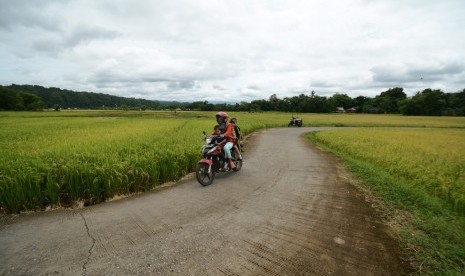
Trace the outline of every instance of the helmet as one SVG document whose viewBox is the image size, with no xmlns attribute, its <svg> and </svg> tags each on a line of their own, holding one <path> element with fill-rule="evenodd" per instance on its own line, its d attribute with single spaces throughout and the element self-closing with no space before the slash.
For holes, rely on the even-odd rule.
<svg viewBox="0 0 465 276">
<path fill-rule="evenodd" d="M 216 121 L 220 127 L 221 134 L 222 133 L 224 133 L 226 129 L 226 123 L 228 120 L 228 114 L 226 114 L 226 112 L 221 111 L 217 113 L 216 114 Z"/>
<path fill-rule="evenodd" d="M 216 117 L 217 119 L 221 117 L 222 118 L 226 121 L 228 117 L 227 113 L 225 112 L 221 112 L 223 111 L 216 113 Z"/>
<path fill-rule="evenodd" d="M 228 116 L 226 112 L 221 112 L 223 111 L 216 113 L 216 120 L 219 125 L 220 125 L 220 130 L 221 128 L 223 132 L 226 127 L 226 124 Z"/>
</svg>

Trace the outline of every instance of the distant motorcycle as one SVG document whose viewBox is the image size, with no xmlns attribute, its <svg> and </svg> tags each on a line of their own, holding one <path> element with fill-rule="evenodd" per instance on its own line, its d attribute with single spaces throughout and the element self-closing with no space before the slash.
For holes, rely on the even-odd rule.
<svg viewBox="0 0 465 276">
<path fill-rule="evenodd" d="M 211 136 L 205 136 L 204 138 L 205 144 L 202 148 L 203 159 L 198 162 L 196 169 L 196 178 L 199 183 L 204 186 L 207 186 L 213 183 L 214 178 L 217 173 L 227 172 L 232 171 L 229 164 L 224 156 L 223 147 L 226 142 L 225 140 L 219 142 L 221 137 L 217 135 L 213 135 Z M 234 163 L 236 167 L 235 172 L 239 171 L 242 167 L 242 160 L 236 158 L 236 153 L 233 147 L 231 150 L 231 159 Z M 206 135 L 204 130 L 203 134 Z"/>
<path fill-rule="evenodd" d="M 288 123 L 288 127 L 292 126 L 296 126 L 301 127 L 303 123 L 303 120 L 301 118 L 297 118 L 293 117 L 290 120 L 289 125 Z"/>
</svg>

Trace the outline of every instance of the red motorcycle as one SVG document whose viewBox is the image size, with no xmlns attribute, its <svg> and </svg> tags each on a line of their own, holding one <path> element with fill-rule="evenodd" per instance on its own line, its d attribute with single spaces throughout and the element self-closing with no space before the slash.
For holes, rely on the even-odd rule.
<svg viewBox="0 0 465 276">
<path fill-rule="evenodd" d="M 205 145 L 202 148 L 203 158 L 198 163 L 196 169 L 196 177 L 199 183 L 204 186 L 207 186 L 213 183 L 214 178 L 217 173 L 228 172 L 232 170 L 224 155 L 223 151 L 223 147 L 226 142 L 224 138 L 218 135 L 204 136 Z M 234 163 L 236 167 L 234 171 L 236 172 L 241 170 L 242 164 L 242 160 L 237 158 L 235 152 L 234 147 L 231 150 L 231 159 Z M 206 135 L 204 130 L 203 134 Z"/>
</svg>

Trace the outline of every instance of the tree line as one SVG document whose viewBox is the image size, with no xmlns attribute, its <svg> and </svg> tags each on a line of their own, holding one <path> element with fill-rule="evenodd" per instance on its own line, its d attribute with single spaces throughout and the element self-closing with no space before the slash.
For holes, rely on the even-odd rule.
<svg viewBox="0 0 465 276">
<path fill-rule="evenodd" d="M 461 92 L 447 93 L 440 90 L 428 88 L 418 92 L 413 97 L 408 97 L 401 87 L 391 88 L 372 98 L 363 96 L 352 98 L 346 94 L 336 93 L 330 97 L 320 96 L 313 91 L 307 94 L 303 93 L 297 96 L 280 99 L 275 93 L 267 99 L 256 100 L 231 104 L 226 103 L 214 104 L 207 101 L 185 102 L 167 102 L 114 96 L 105 94 L 89 92 L 77 92 L 53 87 L 49 88 L 35 85 L 19 85 L 13 84 L 9 86 L 0 86 L 0 110 L 40 110 L 52 108 L 56 110 L 64 108 L 93 109 L 149 109 L 153 110 L 174 109 L 212 111 L 216 110 L 253 112 L 268 111 L 276 111 L 302 113 L 328 113 L 342 110 L 360 113 L 375 113 L 438 116 L 444 115 L 451 116 L 465 116 L 465 88 Z"/>
<path fill-rule="evenodd" d="M 375 113 L 392 114 L 415 115 L 438 116 L 446 115 L 449 116 L 465 116 L 465 88 L 461 92 L 453 93 L 446 93 L 440 90 L 435 90 L 428 88 L 418 92 L 413 97 L 408 97 L 402 88 L 396 87 L 382 92 L 373 98 L 362 96 L 352 98 L 346 94 L 336 93 L 330 97 L 318 96 L 313 90 L 308 94 L 303 93 L 297 96 L 280 99 L 276 94 L 271 95 L 268 100 L 264 99 L 238 103 L 234 104 L 212 104 L 207 101 L 199 101 L 182 105 L 184 109 L 189 109 L 211 111 L 215 110 L 256 112 L 265 111 L 276 111 L 302 113 L 326 113 L 342 111 L 347 111 L 359 113 Z"/>
<path fill-rule="evenodd" d="M 74 108 L 81 109 L 141 109 L 162 109 L 179 103 L 176 102 L 166 102 L 132 98 L 120 97 L 106 94 L 89 92 L 77 92 L 70 90 L 62 89 L 54 87 L 47 88 L 36 85 L 19 85 L 13 84 L 9 86 L 0 86 L 0 110 L 40 110 L 53 108 L 57 110 L 62 109 Z"/>
</svg>

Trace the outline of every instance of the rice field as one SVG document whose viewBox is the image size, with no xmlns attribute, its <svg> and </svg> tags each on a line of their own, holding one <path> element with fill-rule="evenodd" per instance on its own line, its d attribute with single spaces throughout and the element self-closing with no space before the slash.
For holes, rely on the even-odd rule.
<svg viewBox="0 0 465 276">
<path fill-rule="evenodd" d="M 210 132 L 215 124 L 214 112 L 132 111 L 63 111 L 59 112 L 0 112 L 0 207 L 3 212 L 17 212 L 29 210 L 42 210 L 49 207 L 70 206 L 77 204 L 89 205 L 99 203 L 120 195 L 125 195 L 149 190 L 161 183 L 177 180 L 184 175 L 193 171 L 200 156 L 200 147 L 202 143 L 202 130 Z M 304 126 L 396 126 L 421 127 L 465 128 L 465 118 L 443 117 L 408 117 L 387 115 L 331 114 L 293 114 L 304 119 Z M 262 128 L 279 127 L 287 126 L 288 120 L 292 114 L 282 113 L 238 113 L 230 112 L 230 117 L 237 117 L 243 133 L 247 134 Z M 439 196 L 446 197 L 447 191 L 440 185 L 452 185 L 448 182 L 444 182 L 433 190 Z M 448 197 L 457 201 L 456 205 L 461 206 L 461 198 L 455 193 L 462 193 L 457 189 Z"/>
<path fill-rule="evenodd" d="M 135 112 L 114 113 L 110 112 L 74 112 L 23 113 L 2 113 L 0 120 L 0 201 L 2 210 L 8 212 L 44 209 L 48 207 L 67 206 L 78 204 L 90 205 L 105 201 L 116 196 L 146 191 L 161 183 L 176 180 L 194 170 L 196 163 L 200 157 L 200 147 L 202 143 L 202 130 L 210 132 L 215 124 L 214 113 L 160 112 L 145 113 Z M 243 128 L 245 132 L 264 127 L 262 122 L 258 121 Z"/>
<path fill-rule="evenodd" d="M 424 191 L 429 195 L 445 202 L 455 211 L 465 215 L 465 129 L 395 129 L 353 128 L 334 131 L 326 131 L 315 134 L 315 138 L 336 152 L 368 163 L 411 186 Z"/>
<path fill-rule="evenodd" d="M 114 197 L 147 191 L 164 182 L 175 181 L 193 170 L 200 157 L 203 130 L 210 132 L 215 124 L 215 112 L 159 111 L 63 111 L 59 112 L 0 112 L 0 213 L 13 213 L 59 207 L 67 207 L 79 204 L 90 205 L 106 201 Z M 465 224 L 465 117 L 409 117 L 393 115 L 340 114 L 229 113 L 230 117 L 236 117 L 244 135 L 263 128 L 286 127 L 291 116 L 303 118 L 304 126 L 334 126 L 339 128 L 308 134 L 312 141 L 329 149 L 343 158 L 359 177 L 381 198 L 393 213 L 394 221 L 405 211 L 410 215 L 401 215 L 400 220 L 395 223 L 400 229 L 394 234 L 399 243 L 407 251 L 408 261 L 417 266 L 417 274 L 440 275 L 462 275 L 465 271 L 465 236 L 463 231 Z"/>
<path fill-rule="evenodd" d="M 2 207 L 12 212 L 31 209 L 42 209 L 48 206 L 69 206 L 83 200 L 85 205 L 95 204 L 117 195 L 128 194 L 146 190 L 160 183 L 176 179 L 190 171 L 198 156 L 196 146 L 185 137 L 200 137 L 194 133 L 195 128 L 186 128 L 189 122 L 191 127 L 198 126 L 199 122 L 192 121 L 159 119 L 155 120 L 139 120 L 132 118 L 99 118 L 63 118 L 42 121 L 34 119 L 25 123 L 18 129 L 18 123 L 10 125 L 9 131 L 2 131 L 0 164 L 2 164 L 0 179 L 0 187 L 2 195 Z"/>
<path fill-rule="evenodd" d="M 379 212 L 390 227 L 391 234 L 405 251 L 406 259 L 414 269 L 414 275 L 465 275 L 465 193 L 465 129 L 435 128 L 436 129 L 410 128 L 352 128 L 317 132 L 305 135 L 312 141 L 338 155 L 344 160 L 346 165 L 357 177 L 363 187 L 368 188 L 375 196 Z"/>
</svg>

